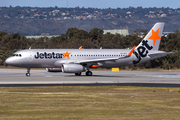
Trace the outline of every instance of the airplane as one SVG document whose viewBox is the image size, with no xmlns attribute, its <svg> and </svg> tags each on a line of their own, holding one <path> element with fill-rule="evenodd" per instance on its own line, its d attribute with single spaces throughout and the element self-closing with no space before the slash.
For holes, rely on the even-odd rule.
<svg viewBox="0 0 180 120">
<path fill-rule="evenodd" d="M 26 67 L 27 71 L 26 76 L 30 76 L 30 69 L 33 68 L 45 68 L 49 72 L 58 72 L 71 73 L 75 73 L 76 76 L 80 76 L 82 72 L 86 72 L 86 76 L 92 76 L 92 72 L 88 68 L 95 67 L 118 67 L 131 65 L 141 63 L 163 57 L 167 55 L 173 53 L 171 52 L 167 52 L 158 50 L 164 26 L 165 23 L 161 22 L 157 23 L 156 23 L 144 38 L 137 47 L 135 46 L 131 49 L 81 49 L 82 47 L 79 49 L 29 49 L 21 50 L 16 52 L 10 57 L 6 59 L 5 63 L 12 66 L 21 67 Z"/>
</svg>

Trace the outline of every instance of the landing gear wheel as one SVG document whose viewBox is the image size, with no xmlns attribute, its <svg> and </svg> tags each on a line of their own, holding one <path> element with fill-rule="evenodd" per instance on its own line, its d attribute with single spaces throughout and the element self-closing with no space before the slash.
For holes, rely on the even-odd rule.
<svg viewBox="0 0 180 120">
<path fill-rule="evenodd" d="M 26 76 L 29 77 L 30 75 L 30 73 L 26 73 Z"/>
<path fill-rule="evenodd" d="M 30 75 L 30 68 L 27 68 L 27 71 L 26 76 L 29 77 Z"/>
<path fill-rule="evenodd" d="M 92 72 L 91 71 L 87 71 L 86 74 L 86 76 L 92 76 Z"/>
<path fill-rule="evenodd" d="M 79 73 L 75 73 L 76 76 L 81 76 L 81 72 Z"/>
</svg>

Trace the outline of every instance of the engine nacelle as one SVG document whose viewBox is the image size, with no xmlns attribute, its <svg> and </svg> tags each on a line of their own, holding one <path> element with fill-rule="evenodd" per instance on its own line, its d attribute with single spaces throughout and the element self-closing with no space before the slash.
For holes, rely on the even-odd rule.
<svg viewBox="0 0 180 120">
<path fill-rule="evenodd" d="M 46 71 L 49 72 L 62 72 L 62 68 L 46 68 Z"/>
<path fill-rule="evenodd" d="M 85 71 L 85 67 L 81 65 L 77 64 L 63 64 L 62 67 L 62 72 L 67 73 L 77 73 L 84 72 Z"/>
</svg>

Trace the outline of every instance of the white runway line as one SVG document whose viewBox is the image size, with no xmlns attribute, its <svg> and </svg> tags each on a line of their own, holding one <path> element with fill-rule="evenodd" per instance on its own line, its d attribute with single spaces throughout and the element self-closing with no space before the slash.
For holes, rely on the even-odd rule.
<svg viewBox="0 0 180 120">
<path fill-rule="evenodd" d="M 141 75 L 139 76 L 152 77 L 165 78 L 180 78 L 180 75 L 174 75 L 168 74 L 170 75 Z"/>
</svg>

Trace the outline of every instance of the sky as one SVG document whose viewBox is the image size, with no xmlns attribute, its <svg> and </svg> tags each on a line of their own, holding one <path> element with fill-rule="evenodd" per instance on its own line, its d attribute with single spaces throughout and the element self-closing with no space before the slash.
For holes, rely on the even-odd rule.
<svg viewBox="0 0 180 120">
<path fill-rule="evenodd" d="M 162 7 L 167 8 L 165 7 L 174 8 L 180 8 L 180 0 L 0 0 L 0 7 L 7 6 L 5 7 L 9 7 L 10 5 L 14 7 L 17 6 L 21 6 L 40 7 L 56 7 L 54 6 L 63 7 L 75 7 L 79 6 L 81 9 L 82 7 L 89 8 L 87 7 L 96 8 L 119 8 L 127 8 L 131 6 L 132 7 L 140 7 L 140 6 L 144 8 L 155 7 L 160 8 L 158 7 Z"/>
</svg>

